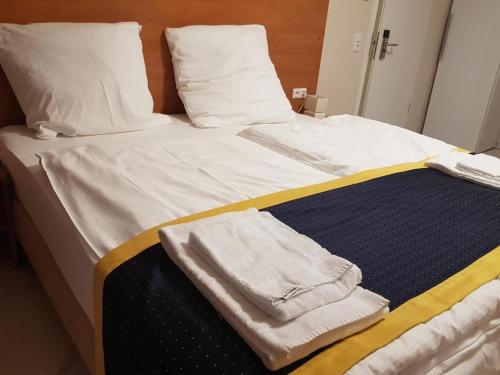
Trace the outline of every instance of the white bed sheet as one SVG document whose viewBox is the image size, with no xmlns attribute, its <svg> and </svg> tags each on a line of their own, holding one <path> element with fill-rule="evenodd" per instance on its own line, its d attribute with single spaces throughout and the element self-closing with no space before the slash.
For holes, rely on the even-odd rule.
<svg viewBox="0 0 500 375">
<path fill-rule="evenodd" d="M 199 131 L 196 137 L 163 141 L 159 144 L 126 144 L 88 145 L 40 153 L 41 162 L 54 190 L 77 228 L 98 256 L 104 256 L 107 252 L 147 229 L 175 219 L 232 203 L 262 196 L 271 193 L 331 180 L 335 177 L 283 156 L 247 140 L 232 135 L 215 137 L 211 139 L 200 138 L 204 131 Z"/>
<path fill-rule="evenodd" d="M 52 141 L 43 141 L 34 138 L 32 131 L 23 126 L 11 126 L 0 129 L 0 158 L 12 175 L 18 195 L 51 251 L 53 256 L 77 299 L 92 321 L 93 301 L 92 283 L 94 266 L 105 253 L 120 244 L 131 236 L 156 224 L 161 214 L 160 222 L 228 203 L 289 188 L 333 179 L 335 177 L 316 170 L 235 136 L 246 127 L 241 127 L 210 129 L 198 129 L 191 126 L 186 115 L 172 116 L 173 122 L 163 127 L 143 131 L 84 137 L 59 137 Z M 181 202 L 168 207 L 164 213 L 157 212 L 150 220 L 138 220 L 135 227 L 124 228 L 123 232 L 115 232 L 117 238 L 98 241 L 101 235 L 106 236 L 106 228 L 92 235 L 93 240 L 89 240 L 89 232 L 81 232 L 75 226 L 40 165 L 36 154 L 52 150 L 63 150 L 78 147 L 102 147 L 115 155 L 120 152 L 120 148 L 113 145 L 125 145 L 132 147 L 160 147 L 169 144 L 171 148 L 183 153 L 185 159 L 194 158 L 201 151 L 189 146 L 192 141 L 203 144 L 203 149 L 208 159 L 218 154 L 216 140 L 229 138 L 241 146 L 243 140 L 248 148 L 247 153 L 259 154 L 261 160 L 267 158 L 269 169 L 281 163 L 281 173 L 267 180 L 258 178 L 260 170 L 248 171 L 241 175 L 255 176 L 260 182 L 252 184 L 247 180 L 234 181 L 237 185 L 225 189 L 221 185 L 215 197 L 223 197 L 218 204 L 206 205 L 205 196 L 194 197 L 184 208 Z M 228 162 L 232 161 L 233 171 L 237 160 L 231 160 L 230 149 L 225 149 Z M 166 195 L 167 200 L 180 195 Z M 197 163 L 203 163 L 203 158 L 198 158 Z M 88 179 L 100 177 L 88 175 Z M 99 210 L 95 205 L 88 208 Z M 190 193 L 186 185 L 186 196 Z M 213 139 L 214 147 L 209 147 Z M 250 166 L 254 169 L 258 164 Z M 138 212 L 145 208 L 141 207 Z"/>
</svg>

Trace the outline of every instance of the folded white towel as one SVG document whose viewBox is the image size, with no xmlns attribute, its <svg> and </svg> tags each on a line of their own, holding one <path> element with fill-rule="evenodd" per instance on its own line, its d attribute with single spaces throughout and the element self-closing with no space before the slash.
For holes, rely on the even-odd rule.
<svg viewBox="0 0 500 375">
<path fill-rule="evenodd" d="M 457 163 L 457 169 L 462 171 L 468 173 L 476 174 L 484 178 L 492 179 L 500 183 L 500 159 L 489 155 L 481 154 L 474 155 L 468 155 L 464 159 Z"/>
<path fill-rule="evenodd" d="M 260 212 L 254 208 L 246 211 L 228 213 L 203 221 L 192 227 L 189 245 L 217 272 L 228 281 L 252 302 L 278 320 L 285 321 L 295 318 L 317 307 L 345 298 L 361 281 L 361 270 L 347 260 L 333 255 L 310 238 L 300 234 L 274 217 L 268 212 Z"/>
<path fill-rule="evenodd" d="M 468 155 L 468 154 L 456 151 L 452 151 L 431 159 L 426 162 L 426 166 L 439 170 L 452 176 L 468 180 L 475 183 L 497 189 L 500 189 L 500 182 L 487 176 L 468 172 L 457 168 L 457 164 L 463 161 Z"/>
<path fill-rule="evenodd" d="M 320 348 L 360 331 L 379 321 L 388 310 L 388 300 L 359 286 L 347 297 L 337 302 L 331 303 L 310 311 L 295 319 L 285 322 L 278 321 L 257 307 L 221 276 L 189 246 L 190 231 L 200 223 L 201 221 L 167 227 L 160 230 L 160 237 L 167 254 L 188 277 L 199 290 L 257 354 L 269 369 L 275 370 L 288 365 Z"/>
</svg>

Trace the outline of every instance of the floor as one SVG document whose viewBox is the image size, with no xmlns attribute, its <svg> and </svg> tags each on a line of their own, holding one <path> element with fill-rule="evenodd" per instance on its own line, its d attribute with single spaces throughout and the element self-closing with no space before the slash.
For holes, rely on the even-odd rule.
<svg viewBox="0 0 500 375">
<path fill-rule="evenodd" d="M 79 357 L 70 339 L 59 320 L 28 261 L 24 261 L 20 267 L 14 267 L 6 255 L 4 243 L 0 243 L 0 374 L 19 375 L 85 375 L 89 374 Z"/>
<path fill-rule="evenodd" d="M 88 375 L 88 372 L 83 364 L 51 305 L 37 278 L 28 262 L 24 261 L 20 267 L 14 267 L 5 253 L 5 245 L 0 243 L 0 374 L 19 375 Z M 500 157 L 500 149 L 488 151 L 488 154 Z"/>
</svg>

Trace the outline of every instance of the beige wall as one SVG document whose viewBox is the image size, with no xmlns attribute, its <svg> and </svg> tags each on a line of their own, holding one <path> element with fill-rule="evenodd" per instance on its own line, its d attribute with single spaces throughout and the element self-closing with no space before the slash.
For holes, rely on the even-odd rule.
<svg viewBox="0 0 500 375">
<path fill-rule="evenodd" d="M 317 94 L 328 97 L 329 101 L 327 115 L 349 113 L 354 114 L 356 110 L 359 85 L 365 68 L 363 62 L 364 51 L 369 41 L 368 29 L 372 0 L 330 0 L 320 69 L 317 90 Z M 352 52 L 353 35 L 356 31 L 362 33 L 361 51 L 357 52 Z"/>
</svg>

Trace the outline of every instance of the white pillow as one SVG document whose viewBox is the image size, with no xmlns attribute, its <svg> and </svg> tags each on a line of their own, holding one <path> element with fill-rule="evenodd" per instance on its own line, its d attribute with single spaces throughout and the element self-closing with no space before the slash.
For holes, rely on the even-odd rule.
<svg viewBox="0 0 500 375">
<path fill-rule="evenodd" d="M 198 127 L 221 127 L 247 125 L 260 123 L 295 122 L 295 115 L 284 92 L 268 53 L 268 48 L 265 27 L 258 25 L 250 25 L 236 26 L 226 25 L 224 26 L 191 26 L 179 28 L 166 28 L 165 33 L 171 53 L 178 92 L 184 104 L 186 111 L 194 125 Z"/>
<path fill-rule="evenodd" d="M 168 115 L 153 114 L 153 101 L 149 90 L 139 34 L 141 26 L 134 22 L 112 24 L 72 23 L 49 23 L 22 25 L 8 24 L 0 24 L 0 63 L 27 118 L 28 127 L 37 130 L 37 137 L 43 139 L 52 139 L 59 133 L 69 136 L 103 134 L 139 130 L 157 126 L 170 122 Z"/>
</svg>

